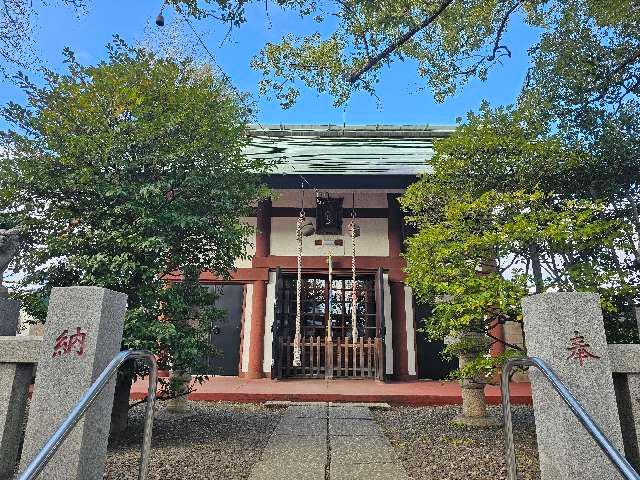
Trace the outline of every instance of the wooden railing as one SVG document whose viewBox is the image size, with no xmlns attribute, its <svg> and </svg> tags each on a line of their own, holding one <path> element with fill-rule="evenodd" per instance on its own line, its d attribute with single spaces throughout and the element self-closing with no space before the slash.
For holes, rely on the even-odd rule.
<svg viewBox="0 0 640 480">
<path fill-rule="evenodd" d="M 336 338 L 328 341 L 325 337 L 302 337 L 301 342 L 301 366 L 293 367 L 293 358 L 294 342 L 292 338 L 280 337 L 278 343 L 280 350 L 279 354 L 278 377 L 283 378 L 374 378 L 380 380 L 384 379 L 383 364 L 383 351 L 381 338 L 361 338 L 355 342 L 347 338 Z"/>
</svg>

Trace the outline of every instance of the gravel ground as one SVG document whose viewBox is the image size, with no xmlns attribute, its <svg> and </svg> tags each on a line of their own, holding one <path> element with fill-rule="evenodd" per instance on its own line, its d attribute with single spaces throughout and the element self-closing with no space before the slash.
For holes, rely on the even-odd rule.
<svg viewBox="0 0 640 480">
<path fill-rule="evenodd" d="M 459 407 L 424 407 L 420 408 L 400 407 L 385 411 L 376 411 L 375 416 L 393 445 L 409 476 L 415 480 L 502 480 L 506 478 L 504 462 L 504 437 L 501 428 L 484 429 L 457 426 L 450 423 L 451 419 L 462 411 Z M 523 480 L 536 480 L 540 478 L 533 410 L 529 407 L 515 406 L 513 411 L 514 435 L 519 477 Z M 500 415 L 498 407 L 490 407 L 490 413 L 496 416 Z"/>
<path fill-rule="evenodd" d="M 283 410 L 248 404 L 189 402 L 190 411 L 184 414 L 169 414 L 161 406 L 154 424 L 154 437 L 149 480 L 210 479 L 246 479 L 281 417 Z M 409 475 L 414 480 L 505 480 L 503 435 L 501 429 L 470 428 L 452 425 L 451 419 L 460 412 L 460 407 L 398 407 L 387 411 L 376 411 L 374 415 L 390 440 Z M 110 441 L 104 480 L 136 480 L 142 432 L 144 407 L 136 407 L 130 414 L 130 426 L 124 434 Z M 540 480 L 538 463 L 534 419 L 531 407 L 513 407 L 514 432 L 520 479 L 525 480 Z M 499 415 L 498 407 L 490 407 L 492 415 Z"/>
<path fill-rule="evenodd" d="M 189 411 L 183 414 L 170 414 L 160 405 L 154 425 L 151 462 L 148 480 L 158 480 L 243 479 L 248 478 L 250 471 L 279 421 L 283 410 L 266 409 L 260 405 L 199 402 L 189 402 Z M 129 427 L 125 433 L 110 440 L 104 479 L 113 480 L 137 479 L 137 473 L 143 427 L 144 406 L 138 406 L 130 412 Z"/>
</svg>

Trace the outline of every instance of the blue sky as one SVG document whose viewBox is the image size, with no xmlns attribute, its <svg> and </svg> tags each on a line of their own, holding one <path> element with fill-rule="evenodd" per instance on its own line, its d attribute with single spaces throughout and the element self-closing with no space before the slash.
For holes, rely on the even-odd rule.
<svg viewBox="0 0 640 480">
<path fill-rule="evenodd" d="M 259 123 L 406 124 L 454 124 L 456 118 L 477 107 L 484 98 L 494 105 L 508 104 L 514 101 L 524 76 L 527 64 L 526 50 L 535 38 L 533 33 L 522 25 L 515 25 L 505 38 L 513 48 L 513 57 L 501 68 L 493 71 L 486 82 L 474 81 L 467 85 L 462 92 L 440 104 L 434 102 L 430 91 L 418 89 L 423 83 L 415 72 L 415 65 L 410 63 L 396 63 L 384 71 L 377 90 L 381 104 L 367 94 L 356 94 L 344 108 L 334 108 L 330 97 L 309 90 L 303 91 L 296 107 L 283 111 L 277 103 L 256 97 L 259 109 L 258 118 Z M 66 45 L 75 51 L 78 59 L 85 64 L 95 63 L 104 58 L 106 53 L 105 46 L 116 32 L 130 43 L 143 41 L 146 35 L 170 34 L 169 25 L 159 33 L 153 22 L 161 4 L 160 0 L 144 1 L 109 0 L 92 3 L 85 13 L 78 15 L 72 10 L 58 5 L 44 6 L 34 1 L 38 12 L 35 22 L 34 39 L 39 57 L 52 69 L 63 70 L 61 51 Z M 248 23 L 233 32 L 230 38 L 221 46 L 221 42 L 227 32 L 227 28 L 210 20 L 193 22 L 218 63 L 239 89 L 257 94 L 259 75 L 250 68 L 250 60 L 267 41 L 276 41 L 287 32 L 302 32 L 304 27 L 296 15 L 278 10 L 275 5 L 270 4 L 268 19 L 263 2 L 258 3 L 248 11 Z M 0 86 L 0 104 L 12 100 L 22 103 L 25 97 L 6 79 Z M 168 7 L 165 12 L 168 25 L 177 15 Z"/>
</svg>

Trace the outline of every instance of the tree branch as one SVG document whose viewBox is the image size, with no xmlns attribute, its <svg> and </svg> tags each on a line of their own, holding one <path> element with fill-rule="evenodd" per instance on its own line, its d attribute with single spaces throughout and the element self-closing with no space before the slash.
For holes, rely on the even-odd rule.
<svg viewBox="0 0 640 480">
<path fill-rule="evenodd" d="M 376 66 L 388 56 L 407 42 L 415 35 L 435 21 L 446 9 L 455 0 L 443 0 L 438 9 L 426 18 L 418 25 L 410 29 L 394 41 L 378 54 L 372 57 L 360 68 L 354 71 L 345 79 L 352 84 L 358 81 L 363 75 Z"/>
<path fill-rule="evenodd" d="M 502 344 L 508 347 L 518 351 L 526 353 L 526 352 L 527 351 L 518 345 L 510 343 L 506 341 L 495 336 L 488 332 L 485 332 L 487 336 L 493 340 L 495 341 L 492 343 L 497 343 Z"/>
<path fill-rule="evenodd" d="M 636 61 L 640 59 L 640 48 L 636 52 L 626 59 L 611 72 L 605 80 L 605 81 L 610 79 L 619 73 L 628 66 Z"/>
<path fill-rule="evenodd" d="M 367 60 L 371 59 L 369 47 L 365 31 L 361 21 L 358 16 L 357 12 L 344 0 L 337 0 L 344 10 L 351 16 L 353 20 L 358 26 L 362 31 L 360 35 L 356 36 L 356 39 L 360 38 L 362 40 Z"/>
<path fill-rule="evenodd" d="M 511 51 L 505 46 L 499 45 L 511 14 L 520 6 L 520 2 L 515 2 L 506 13 L 502 19 L 501 23 L 497 30 L 491 55 L 486 59 L 490 61 L 495 61 L 498 50 L 502 49 L 506 50 L 508 56 L 511 57 Z"/>
<path fill-rule="evenodd" d="M 595 97 L 594 101 L 602 101 L 607 95 L 609 90 L 604 87 L 610 86 L 614 77 L 620 73 L 626 68 L 638 60 L 640 60 L 640 49 L 638 49 L 621 63 L 616 67 L 599 82 L 590 89 L 591 93 L 597 90 L 606 89 Z M 623 95 L 623 97 L 630 93 L 631 89 L 627 87 L 626 91 Z"/>
<path fill-rule="evenodd" d="M 632 193 L 630 188 L 628 188 L 626 194 L 627 199 L 631 207 L 632 215 L 632 223 L 634 226 L 637 236 L 640 237 L 640 216 L 638 206 Z M 634 241 L 634 245 L 636 252 L 639 251 Z"/>
<path fill-rule="evenodd" d="M 532 264 L 532 271 L 534 279 L 535 289 L 536 294 L 544 292 L 544 282 L 542 273 L 542 269 L 540 255 L 540 250 L 538 244 L 533 240 L 529 245 L 530 257 Z"/>
</svg>

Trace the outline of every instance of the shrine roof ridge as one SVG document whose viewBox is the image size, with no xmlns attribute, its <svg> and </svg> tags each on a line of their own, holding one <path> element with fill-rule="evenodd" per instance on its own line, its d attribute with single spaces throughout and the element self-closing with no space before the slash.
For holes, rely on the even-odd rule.
<svg viewBox="0 0 640 480">
<path fill-rule="evenodd" d="M 294 136 L 325 137 L 376 138 L 440 138 L 450 136 L 457 128 L 453 125 L 405 124 L 375 124 L 363 125 L 331 124 L 249 124 L 248 129 L 248 135 L 254 137 L 289 137 Z"/>
</svg>

